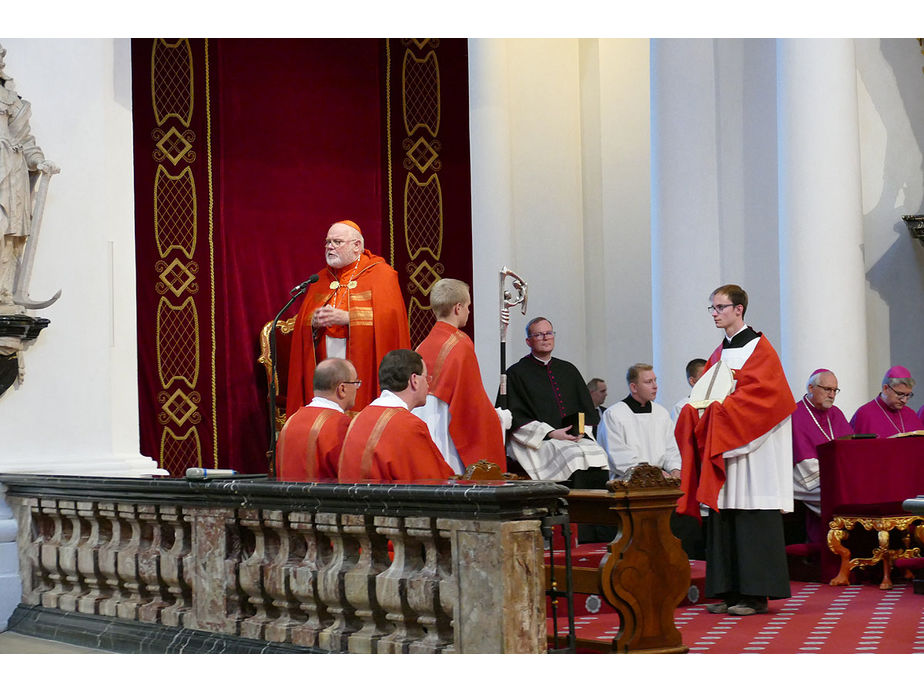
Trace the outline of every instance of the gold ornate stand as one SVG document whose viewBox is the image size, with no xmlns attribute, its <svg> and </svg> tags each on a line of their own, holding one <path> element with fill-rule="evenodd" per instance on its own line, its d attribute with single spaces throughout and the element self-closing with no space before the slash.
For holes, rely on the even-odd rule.
<svg viewBox="0 0 924 693">
<path fill-rule="evenodd" d="M 879 588 L 885 590 L 892 588 L 891 571 L 896 558 L 915 558 L 921 556 L 921 547 L 924 543 L 924 517 L 917 515 L 891 515 L 876 517 L 867 517 L 855 515 L 835 515 L 829 524 L 827 543 L 830 550 L 841 557 L 841 564 L 839 574 L 830 581 L 831 585 L 848 585 L 850 571 L 859 566 L 871 566 L 881 562 L 883 567 L 883 578 Z M 844 546 L 843 542 L 858 525 L 865 531 L 877 533 L 878 545 L 869 557 L 852 557 L 850 548 Z M 890 548 L 892 531 L 900 533 L 900 548 Z M 919 546 L 912 547 L 912 537 Z"/>
</svg>

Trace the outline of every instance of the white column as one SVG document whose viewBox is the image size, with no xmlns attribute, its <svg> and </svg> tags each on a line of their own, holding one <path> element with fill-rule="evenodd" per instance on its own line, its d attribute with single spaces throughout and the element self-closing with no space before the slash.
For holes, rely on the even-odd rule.
<svg viewBox="0 0 924 693">
<path fill-rule="evenodd" d="M 129 40 L 95 39 L 43 40 L 37 39 L 4 39 L 6 70 L 32 105 L 31 131 L 46 156 L 62 168 L 50 182 L 30 290 L 34 298 L 45 299 L 61 288 L 62 296 L 54 305 L 33 312 L 50 320 L 50 324 L 22 354 L 26 372 L 22 386 L 9 388 L 0 399 L 0 472 L 122 476 L 156 474 L 156 462 L 139 454 L 134 252 L 133 158 Z"/>
<path fill-rule="evenodd" d="M 498 389 L 500 365 L 499 344 L 499 271 L 505 263 L 517 271 L 512 234 L 513 226 L 509 107 L 508 98 L 506 41 L 499 39 L 469 39 L 469 74 L 473 271 L 473 317 L 475 321 L 475 345 L 485 389 L 492 400 Z M 508 332 L 508 344 L 522 345 L 521 331 L 512 325 Z M 508 366 L 520 349 L 508 350 Z"/>
<path fill-rule="evenodd" d="M 868 399 L 864 266 L 862 252 L 862 220 L 856 61 L 852 39 L 787 39 L 778 41 L 778 99 L 780 280 L 782 359 L 791 384 L 797 395 L 804 393 L 804 384 L 811 372 L 823 366 L 836 372 L 842 392 L 836 402 L 849 418 L 858 406 Z"/>
<path fill-rule="evenodd" d="M 690 390 L 684 386 L 683 368 L 691 358 L 707 358 L 722 339 L 706 311 L 710 292 L 722 283 L 735 280 L 720 276 L 721 255 L 717 164 L 715 57 L 713 40 L 707 39 L 659 40 L 652 40 L 651 60 L 652 224 L 652 315 L 654 363 L 659 382 L 659 402 L 668 408 Z"/>
</svg>

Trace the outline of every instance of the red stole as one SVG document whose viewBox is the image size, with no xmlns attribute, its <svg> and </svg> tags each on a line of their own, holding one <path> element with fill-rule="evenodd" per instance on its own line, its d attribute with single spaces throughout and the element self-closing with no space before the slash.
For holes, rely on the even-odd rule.
<svg viewBox="0 0 924 693">
<path fill-rule="evenodd" d="M 278 461 L 277 478 L 284 481 L 293 481 L 336 480 L 338 475 L 337 467 L 342 445 L 350 420 L 348 416 L 333 409 L 309 406 L 300 408 L 286 423 L 282 430 L 277 444 L 276 455 Z"/>
<path fill-rule="evenodd" d="M 410 482 L 418 480 L 447 479 L 454 473 L 445 461 L 432 439 L 426 425 L 421 419 L 402 407 L 372 405 L 367 407 L 354 418 L 345 437 L 339 462 L 338 481 L 346 483 L 368 480 L 389 480 Z"/>
<path fill-rule="evenodd" d="M 438 321 L 424 340 L 416 349 L 423 359 L 431 377 L 430 394 L 448 404 L 450 415 L 449 433 L 463 464 L 467 467 L 483 459 L 497 464 L 502 471 L 506 471 L 506 457 L 503 432 L 497 413 L 484 389 L 473 343 L 464 332 L 445 322 Z"/>
<path fill-rule="evenodd" d="M 736 388 L 722 403 L 714 402 L 700 416 L 692 406 L 686 406 L 681 410 L 675 429 L 675 435 L 682 457 L 682 474 L 681 489 L 684 494 L 678 501 L 678 512 L 700 518 L 699 502 L 717 510 L 718 494 L 725 481 L 725 462 L 722 453 L 741 447 L 770 431 L 794 411 L 796 406 L 778 356 L 766 338 L 761 336 L 755 349 L 742 368 L 735 371 Z M 720 360 L 722 350 L 721 345 L 709 358 L 706 370 Z"/>
</svg>

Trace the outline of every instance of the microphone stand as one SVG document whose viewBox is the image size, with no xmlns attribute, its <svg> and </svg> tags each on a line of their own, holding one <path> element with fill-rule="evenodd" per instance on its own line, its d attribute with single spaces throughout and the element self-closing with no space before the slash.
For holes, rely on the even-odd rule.
<svg viewBox="0 0 924 693">
<path fill-rule="evenodd" d="M 272 323 L 269 336 L 269 340 L 271 367 L 271 376 L 269 384 L 269 436 L 270 446 L 266 453 L 268 461 L 268 478 L 275 478 L 275 457 L 277 437 L 276 422 L 276 394 L 277 370 L 276 347 L 276 326 L 283 313 L 292 305 L 297 298 L 305 293 L 312 282 L 307 281 L 292 289 L 290 299 L 277 314 Z"/>
</svg>

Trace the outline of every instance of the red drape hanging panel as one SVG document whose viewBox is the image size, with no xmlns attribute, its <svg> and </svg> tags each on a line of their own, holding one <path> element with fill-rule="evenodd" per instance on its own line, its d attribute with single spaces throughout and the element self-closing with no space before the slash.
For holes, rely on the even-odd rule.
<svg viewBox="0 0 924 693">
<path fill-rule="evenodd" d="M 214 466 L 217 450 L 215 335 L 214 244 L 218 230 L 213 212 L 216 179 L 212 109 L 209 91 L 213 76 L 206 41 L 158 39 L 132 42 L 136 244 L 138 363 L 141 452 L 155 459 L 174 476 L 191 466 Z"/>
<path fill-rule="evenodd" d="M 385 214 L 393 241 L 392 263 L 404 281 L 402 288 L 407 302 L 412 344 L 416 346 L 426 337 L 434 320 L 429 308 L 429 294 L 434 283 L 445 276 L 471 283 L 472 265 L 467 43 L 465 39 L 390 39 L 385 46 L 386 111 L 389 115 L 385 179 L 388 184 Z M 473 319 L 465 329 L 473 337 Z"/>
<path fill-rule="evenodd" d="M 265 374 L 259 358 L 259 330 L 287 303 L 290 289 L 324 266 L 322 241 L 331 222 L 350 217 L 362 227 L 368 249 L 389 259 L 399 273 L 410 314 L 413 343 L 420 342 L 431 324 L 427 296 L 434 280 L 447 275 L 471 281 L 470 190 L 468 148 L 467 53 L 465 40 L 304 39 L 247 39 L 191 40 L 137 39 L 132 41 L 136 196 L 136 232 L 141 450 L 176 476 L 192 466 L 229 467 L 245 472 L 266 472 L 269 431 Z M 295 315 L 297 301 L 282 319 Z"/>
</svg>

